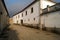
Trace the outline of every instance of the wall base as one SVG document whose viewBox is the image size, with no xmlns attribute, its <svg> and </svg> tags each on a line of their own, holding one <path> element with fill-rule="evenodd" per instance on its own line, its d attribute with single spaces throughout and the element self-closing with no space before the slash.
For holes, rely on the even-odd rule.
<svg viewBox="0 0 60 40">
<path fill-rule="evenodd" d="M 44 27 L 46 28 L 42 28 L 42 30 L 55 33 L 58 34 L 60 34 L 60 28 L 57 28 L 53 27 L 55 28 L 49 27 Z"/>
<path fill-rule="evenodd" d="M 30 27 L 31 28 L 40 29 L 38 25 L 39 24 L 23 24 L 23 26 Z"/>
</svg>

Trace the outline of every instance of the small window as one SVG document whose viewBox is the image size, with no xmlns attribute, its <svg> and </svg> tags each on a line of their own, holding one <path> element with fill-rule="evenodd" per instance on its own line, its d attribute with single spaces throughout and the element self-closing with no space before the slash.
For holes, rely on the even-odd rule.
<svg viewBox="0 0 60 40">
<path fill-rule="evenodd" d="M 30 19 L 27 20 L 30 21 Z"/>
<path fill-rule="evenodd" d="M 22 16 L 23 18 L 23 14 L 22 12 Z"/>
<path fill-rule="evenodd" d="M 34 20 L 35 22 L 35 17 Z"/>
<path fill-rule="evenodd" d="M 50 5 L 47 5 L 47 9 L 49 6 Z"/>
<path fill-rule="evenodd" d="M 18 20 L 17 23 L 18 25 Z"/>
<path fill-rule="evenodd" d="M 33 6 L 31 9 L 31 13 L 33 13 Z"/>
<path fill-rule="evenodd" d="M 16 17 L 17 19 L 17 16 Z"/>
<path fill-rule="evenodd" d="M 1 16 L 2 14 L 2 12 L 0 12 Z"/>
<path fill-rule="evenodd" d="M 27 12 L 26 10 L 26 14 L 27 16 Z"/>
<path fill-rule="evenodd" d="M 20 16 L 21 15 L 18 15 L 18 19 Z"/>
</svg>

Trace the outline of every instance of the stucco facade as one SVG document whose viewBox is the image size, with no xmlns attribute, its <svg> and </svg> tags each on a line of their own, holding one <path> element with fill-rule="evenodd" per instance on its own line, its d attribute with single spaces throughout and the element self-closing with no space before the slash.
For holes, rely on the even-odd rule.
<svg viewBox="0 0 60 40">
<path fill-rule="evenodd" d="M 46 27 L 53 27 L 60 28 L 60 14 L 59 16 L 60 12 L 60 11 L 56 11 L 58 12 L 52 12 L 52 13 L 41 16 L 41 24 L 45 24 Z"/>
<path fill-rule="evenodd" d="M 13 17 L 14 23 L 18 23 L 18 24 L 21 24 L 21 20 L 23 20 L 23 24 L 39 24 L 39 11 L 38 10 L 39 10 L 39 2 L 37 2 L 27 8 L 23 11 L 20 13 L 16 15 Z M 31 13 L 31 8 L 34 11 Z M 26 14 L 27 11 L 27 14 Z M 23 15 L 23 18 L 22 15 Z M 33 8 L 33 9 L 32 8 Z M 18 22 L 17 22 L 18 21 Z"/>
<path fill-rule="evenodd" d="M 50 7 L 50 11 L 45 12 L 47 13 L 42 13 L 41 18 L 41 26 L 42 24 L 41 28 L 43 28 L 43 26 L 47 28 L 47 30 L 51 30 L 49 31 L 54 30 L 55 30 L 59 32 L 60 34 L 60 4 L 56 4 L 56 5 Z M 48 9 L 48 8 L 47 7 L 47 9 Z M 51 10 L 51 8 L 52 8 L 52 9 Z"/>
<path fill-rule="evenodd" d="M 41 19 L 40 17 L 41 11 L 42 8 L 43 9 L 47 7 L 47 5 L 51 6 L 55 4 L 55 3 L 49 1 L 43 0 L 38 0 L 40 1 L 36 1 L 35 4 L 33 1 L 33 4 L 28 6 L 23 10 L 17 14 L 13 16 L 13 23 L 16 24 L 23 24 L 21 23 L 25 24 L 36 25 L 40 26 L 40 25 L 41 20 L 40 22 Z M 32 13 L 30 12 L 33 11 Z M 44 5 L 44 3 L 45 3 L 45 4 Z M 41 9 L 40 9 L 40 8 L 41 8 Z"/>
<path fill-rule="evenodd" d="M 8 21 L 9 17 L 6 11 L 2 1 L 0 0 L 0 32 L 8 25 Z"/>
</svg>

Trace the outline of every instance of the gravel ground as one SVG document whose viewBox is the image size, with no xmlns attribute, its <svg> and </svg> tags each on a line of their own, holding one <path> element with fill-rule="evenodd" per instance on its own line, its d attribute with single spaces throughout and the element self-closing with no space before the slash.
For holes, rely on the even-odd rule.
<svg viewBox="0 0 60 40">
<path fill-rule="evenodd" d="M 20 25 L 11 25 L 9 26 L 11 30 L 9 31 L 9 35 L 8 40 L 60 40 L 60 35 L 59 35 L 52 33 L 44 31 L 42 31 L 32 28 L 25 27 Z"/>
</svg>

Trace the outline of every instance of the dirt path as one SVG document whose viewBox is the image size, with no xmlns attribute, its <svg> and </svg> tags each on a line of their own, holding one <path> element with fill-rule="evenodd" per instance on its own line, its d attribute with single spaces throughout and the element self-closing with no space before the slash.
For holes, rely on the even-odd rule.
<svg viewBox="0 0 60 40">
<path fill-rule="evenodd" d="M 9 33 L 9 40 L 60 40 L 60 35 L 55 34 L 43 31 L 42 31 L 35 29 L 22 26 L 18 25 L 12 25 L 10 26 L 11 30 Z"/>
</svg>

